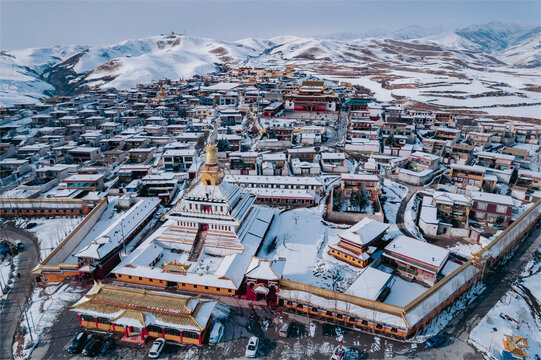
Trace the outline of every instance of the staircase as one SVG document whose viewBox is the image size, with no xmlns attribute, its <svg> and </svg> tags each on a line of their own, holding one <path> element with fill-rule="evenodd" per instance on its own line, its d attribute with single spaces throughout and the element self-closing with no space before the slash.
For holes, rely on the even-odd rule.
<svg viewBox="0 0 541 360">
<path fill-rule="evenodd" d="M 195 239 L 193 243 L 193 245 L 188 258 L 188 261 L 194 262 L 198 260 L 200 254 L 208 232 L 207 230 L 203 231 L 199 230 Z"/>
</svg>

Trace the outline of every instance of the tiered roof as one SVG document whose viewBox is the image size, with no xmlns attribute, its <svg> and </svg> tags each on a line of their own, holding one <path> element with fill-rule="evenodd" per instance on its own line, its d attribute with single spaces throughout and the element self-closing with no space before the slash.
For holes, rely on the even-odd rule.
<svg viewBox="0 0 541 360">
<path fill-rule="evenodd" d="M 202 331 L 206 327 L 212 312 L 218 302 L 193 297 L 161 292 L 121 287 L 97 283 L 85 296 L 69 309 L 78 313 L 107 318 L 116 324 L 130 326 L 145 327 L 149 325 L 163 326 L 183 330 L 189 330 Z"/>
</svg>

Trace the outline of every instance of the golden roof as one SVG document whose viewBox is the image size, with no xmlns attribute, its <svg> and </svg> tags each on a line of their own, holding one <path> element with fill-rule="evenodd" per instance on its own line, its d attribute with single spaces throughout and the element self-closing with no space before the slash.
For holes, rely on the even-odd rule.
<svg viewBox="0 0 541 360">
<path fill-rule="evenodd" d="M 185 274 L 190 267 L 190 264 L 182 264 L 175 261 L 170 261 L 172 262 L 164 262 L 164 264 L 162 267 L 163 270 L 168 272 L 172 272 Z"/>
<path fill-rule="evenodd" d="M 513 335 L 512 336 L 508 335 L 504 335 L 504 339 L 503 340 L 504 344 L 509 350 L 512 354 L 520 356 L 530 358 L 522 348 L 529 348 L 526 338 Z"/>
<path fill-rule="evenodd" d="M 98 283 L 86 294 L 82 300 L 69 308 L 85 311 L 107 314 L 115 314 L 115 318 L 111 321 L 124 317 L 134 319 L 140 322 L 142 326 L 146 326 L 146 313 L 155 317 L 161 322 L 193 327 L 203 331 L 205 324 L 198 324 L 195 317 L 201 306 L 209 301 L 200 300 L 199 296 L 194 297 L 186 296 L 180 296 L 164 293 L 160 293 L 138 289 L 120 287 Z"/>
</svg>

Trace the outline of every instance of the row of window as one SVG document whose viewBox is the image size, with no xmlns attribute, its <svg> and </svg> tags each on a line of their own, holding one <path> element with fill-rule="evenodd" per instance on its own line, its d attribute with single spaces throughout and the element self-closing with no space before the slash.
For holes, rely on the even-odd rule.
<svg viewBox="0 0 541 360">
<path fill-rule="evenodd" d="M 359 322 L 364 326 L 368 326 L 369 324 L 370 323 L 366 320 L 358 319 L 352 316 L 348 318 L 347 319 L 348 322 L 355 322 L 355 323 Z M 345 319 L 347 318 L 342 315 L 343 314 L 337 313 L 336 314 L 331 311 L 327 311 L 326 310 L 325 315 L 329 317 L 334 317 L 340 320 Z M 315 313 L 320 311 L 319 309 L 315 307 L 311 307 L 309 310 L 310 312 Z M 304 308 L 303 304 L 295 304 L 295 305 L 298 310 L 302 310 Z M 383 325 L 377 323 L 375 327 L 376 329 L 383 330 Z M 399 329 L 395 328 L 391 328 L 391 332 L 393 333 L 397 333 Z M 294 305 L 291 301 L 287 301 L 287 305 L 292 306 L 294 306 Z"/>
<path fill-rule="evenodd" d="M 100 317 L 94 318 L 93 316 L 85 315 L 81 315 L 81 320 L 83 321 L 95 323 L 96 319 L 99 324 L 112 325 L 112 322 L 108 319 Z M 168 335 L 177 336 L 181 336 L 181 331 L 176 329 L 163 328 L 163 332 Z M 187 331 L 182 331 L 182 336 L 186 338 L 198 339 L 199 335 L 198 333 Z M 162 333 L 162 328 L 157 326 L 152 325 L 148 325 L 146 328 L 148 332 Z"/>
</svg>

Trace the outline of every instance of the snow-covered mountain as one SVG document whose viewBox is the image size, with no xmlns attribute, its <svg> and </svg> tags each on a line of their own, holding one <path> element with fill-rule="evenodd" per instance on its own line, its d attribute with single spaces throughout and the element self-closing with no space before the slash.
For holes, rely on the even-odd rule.
<svg viewBox="0 0 541 360">
<path fill-rule="evenodd" d="M 293 64 L 299 69 L 318 74 L 335 74 L 339 73 L 397 75 L 400 69 L 410 68 L 435 74 L 447 72 L 463 73 L 465 69 L 479 70 L 488 68 L 503 67 L 509 69 L 525 67 L 537 67 L 541 65 L 540 27 L 497 23 L 490 23 L 432 35 L 437 30 L 414 26 L 391 32 L 376 31 L 369 37 L 366 32 L 361 39 L 351 34 L 310 38 L 284 36 L 268 39 L 258 39 L 248 38 L 233 42 L 171 34 L 126 41 L 108 46 L 58 46 L 50 48 L 4 51 L 0 52 L 0 105 L 9 105 L 19 102 L 35 101 L 51 94 L 72 94 L 97 85 L 106 88 L 128 88 L 140 83 L 147 83 L 163 78 L 178 79 L 211 72 L 232 66 L 265 66 Z"/>
</svg>

